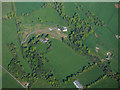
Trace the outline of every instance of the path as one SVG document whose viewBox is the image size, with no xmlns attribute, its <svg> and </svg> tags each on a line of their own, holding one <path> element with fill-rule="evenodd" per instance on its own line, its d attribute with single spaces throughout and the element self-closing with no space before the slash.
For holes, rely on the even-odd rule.
<svg viewBox="0 0 120 90">
<path fill-rule="evenodd" d="M 60 34 L 56 32 L 56 33 L 49 30 L 49 29 L 40 29 L 40 30 L 36 30 L 30 33 L 25 37 L 25 40 L 21 42 L 22 44 L 25 43 L 27 41 L 27 39 L 32 34 L 36 32 L 44 32 L 44 33 L 48 33 L 51 34 L 54 37 L 58 38 L 58 37 L 65 37 L 65 35 L 63 33 L 60 33 Z M 56 30 L 57 31 L 57 28 L 53 28 L 52 30 Z M 57 33 L 57 34 L 56 33 Z"/>
<path fill-rule="evenodd" d="M 37 31 L 35 31 L 30 33 L 26 36 L 25 41 L 20 42 L 22 43 L 22 44 L 26 42 L 28 37 L 32 34 L 36 32 Z"/>
<path fill-rule="evenodd" d="M 7 71 L 1 64 L 0 67 L 4 70 L 12 77 L 13 77 L 13 79 L 17 81 L 22 87 L 26 88 L 21 82 L 16 79 L 13 75 L 8 72 L 10 71 Z"/>
</svg>

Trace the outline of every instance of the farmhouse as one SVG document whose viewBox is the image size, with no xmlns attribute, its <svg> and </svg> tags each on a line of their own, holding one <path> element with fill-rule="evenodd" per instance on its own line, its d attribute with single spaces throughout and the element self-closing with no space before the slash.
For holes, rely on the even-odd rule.
<svg viewBox="0 0 120 90">
<path fill-rule="evenodd" d="M 63 32 L 66 32 L 67 31 L 67 27 L 63 27 L 62 26 Z"/>
<path fill-rule="evenodd" d="M 75 88 L 79 88 L 83 89 L 83 86 L 77 81 L 79 80 L 76 80 L 72 83 L 77 87 Z"/>
<path fill-rule="evenodd" d="M 112 58 L 110 56 L 112 55 L 111 52 L 108 52 L 106 53 L 107 55 L 106 59 L 109 60 Z"/>
</svg>

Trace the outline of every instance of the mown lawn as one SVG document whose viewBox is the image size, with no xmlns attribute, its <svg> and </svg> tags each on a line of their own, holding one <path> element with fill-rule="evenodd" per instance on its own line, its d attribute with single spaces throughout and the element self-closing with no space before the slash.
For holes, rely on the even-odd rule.
<svg viewBox="0 0 120 90">
<path fill-rule="evenodd" d="M 48 66 L 45 66 L 50 68 L 50 66 L 51 66 L 54 73 L 56 77 L 56 78 L 60 80 L 65 78 L 67 76 L 71 74 L 75 73 L 79 70 L 81 70 L 83 66 L 88 64 L 88 62 L 91 62 L 87 57 L 80 55 L 74 51 L 67 45 L 56 39 L 51 39 L 52 41 L 52 50 L 45 55 L 49 60 L 49 62 Z"/>
<path fill-rule="evenodd" d="M 9 75 L 6 71 L 2 70 L 2 88 L 23 88 L 20 84 Z"/>
<path fill-rule="evenodd" d="M 118 88 L 118 82 L 110 78 L 106 77 L 106 78 L 102 80 L 95 85 L 91 86 L 91 88 Z"/>
<path fill-rule="evenodd" d="M 9 20 L 3 21 L 2 26 L 3 29 L 2 34 L 2 60 L 3 58 L 2 62 L 3 66 L 7 69 L 9 67 L 7 67 L 13 57 L 7 46 L 7 44 L 10 44 L 12 42 L 16 45 L 17 55 L 18 53 L 17 57 L 18 55 L 18 60 L 20 60 L 20 64 L 22 64 L 24 68 L 25 71 L 29 73 L 31 72 L 31 70 L 29 66 L 29 65 L 26 60 L 23 59 L 22 55 L 19 40 L 18 42 L 17 31 L 15 21 L 16 20 L 13 19 Z"/>
<path fill-rule="evenodd" d="M 95 80 L 102 75 L 103 75 L 103 71 L 97 66 L 92 69 L 82 74 L 77 77 L 78 81 L 84 86 L 86 86 L 86 84 L 88 84 Z"/>
</svg>

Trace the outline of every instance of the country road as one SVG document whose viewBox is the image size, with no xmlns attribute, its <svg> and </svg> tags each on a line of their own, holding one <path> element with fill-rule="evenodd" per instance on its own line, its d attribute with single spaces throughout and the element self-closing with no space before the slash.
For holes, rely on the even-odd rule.
<svg viewBox="0 0 120 90">
<path fill-rule="evenodd" d="M 16 79 L 13 75 L 8 72 L 10 71 L 7 71 L 1 64 L 0 67 L 4 70 L 15 80 L 23 87 L 26 88 L 20 81 Z"/>
</svg>

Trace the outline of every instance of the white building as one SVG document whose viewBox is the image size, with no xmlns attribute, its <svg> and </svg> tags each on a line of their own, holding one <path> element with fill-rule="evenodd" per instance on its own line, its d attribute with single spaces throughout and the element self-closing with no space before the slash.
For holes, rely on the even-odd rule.
<svg viewBox="0 0 120 90">
<path fill-rule="evenodd" d="M 83 89 L 83 86 L 77 81 L 79 80 L 76 80 L 72 83 L 77 87 L 75 88 L 79 88 Z"/>
<path fill-rule="evenodd" d="M 97 53 L 100 48 L 98 47 L 96 47 L 96 51 Z"/>
<path fill-rule="evenodd" d="M 67 31 L 67 27 L 61 27 L 63 28 L 63 32 L 66 32 Z"/>
</svg>

